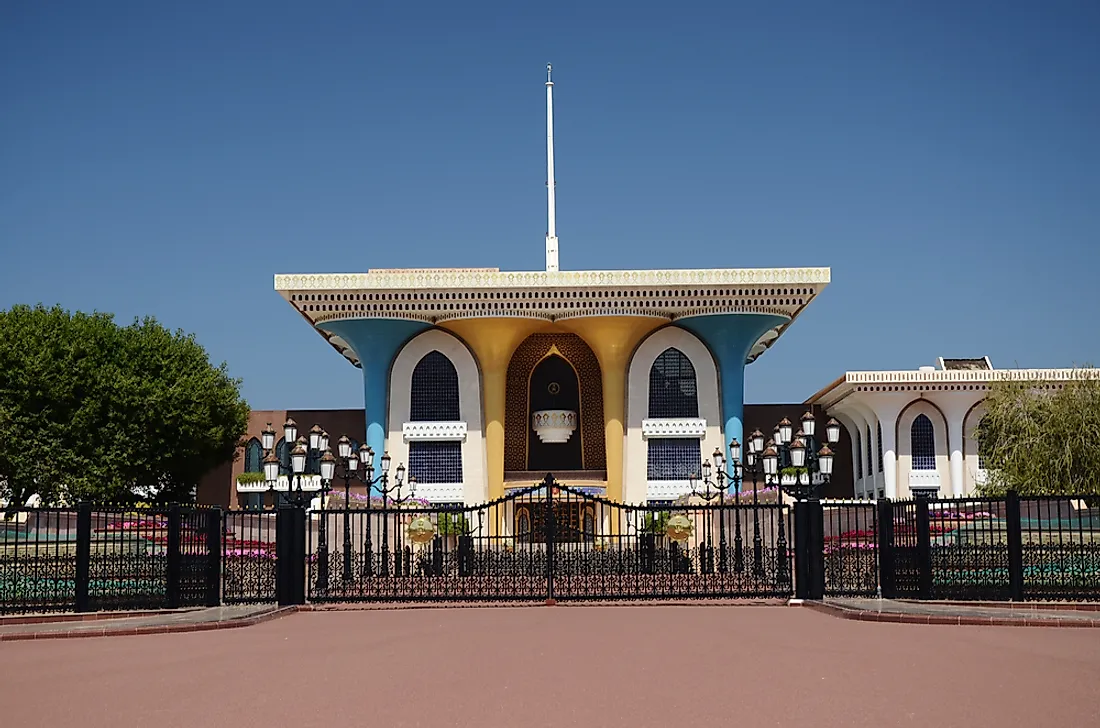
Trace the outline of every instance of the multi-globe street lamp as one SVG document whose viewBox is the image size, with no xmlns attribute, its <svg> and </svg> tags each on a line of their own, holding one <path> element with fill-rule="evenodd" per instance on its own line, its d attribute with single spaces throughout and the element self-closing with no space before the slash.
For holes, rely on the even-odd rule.
<svg viewBox="0 0 1100 728">
<path fill-rule="evenodd" d="M 309 430 L 309 438 L 299 437 L 297 424 L 289 417 L 283 426 L 284 442 L 294 444 L 289 454 L 287 493 L 281 500 L 275 495 L 280 472 L 285 466 L 275 451 L 275 431 L 269 423 L 261 434 L 261 445 L 267 454 L 263 460 L 264 476 L 277 506 L 303 508 L 309 499 L 302 481 L 310 461 L 317 461 L 320 479 L 321 509 L 322 514 L 319 526 L 319 549 L 322 557 L 318 566 L 318 581 L 327 588 L 328 564 L 327 524 L 324 514 L 326 497 L 336 476 L 337 465 L 341 466 L 344 483 L 343 533 L 343 577 L 346 582 L 352 578 L 352 551 L 350 517 L 350 488 L 353 480 L 363 483 L 367 489 L 369 510 L 371 490 L 376 489 L 381 493 L 383 502 L 383 559 L 388 573 L 388 510 L 390 504 L 399 505 L 415 497 L 415 478 L 409 477 L 410 493 L 402 497 L 401 491 L 405 484 L 405 466 L 397 466 L 395 485 L 390 485 L 390 455 L 384 452 L 380 459 L 381 473 L 375 478 L 374 451 L 365 444 L 355 450 L 346 434 L 337 441 L 337 456 L 329 448 L 329 435 L 317 424 Z M 365 544 L 368 568 L 373 574 L 370 540 L 370 518 L 366 522 Z"/>
<path fill-rule="evenodd" d="M 760 532 L 759 511 L 759 477 L 763 474 L 764 486 L 775 485 L 785 494 L 797 500 L 816 500 L 818 488 L 828 483 L 831 476 L 834 456 L 829 444 L 835 445 L 839 440 L 840 424 L 833 418 L 826 423 L 826 443 L 815 453 L 816 418 L 808 410 L 800 419 L 801 430 L 794 434 L 792 422 L 784 418 L 775 426 L 773 438 L 766 441 L 759 428 L 750 434 L 742 462 L 742 446 L 735 437 L 729 444 L 730 459 L 728 463 L 720 449 L 716 449 L 709 460 L 703 460 L 700 468 L 702 489 L 697 489 L 694 477 L 691 482 L 692 495 L 700 497 L 708 502 L 724 496 L 731 485 L 734 493 L 734 571 L 739 574 L 745 566 L 740 522 L 741 487 L 747 476 L 751 476 L 753 516 L 752 557 L 754 575 L 759 578 L 764 576 L 763 544 Z M 720 524 L 719 546 L 720 570 L 724 567 L 726 548 L 724 524 Z M 776 546 L 785 554 L 786 544 L 784 523 L 779 517 Z M 787 467 L 794 468 L 793 482 L 785 482 L 780 470 Z M 779 559 L 781 572 L 785 573 L 786 559 Z"/>
<path fill-rule="evenodd" d="M 752 441 L 754 450 L 763 462 L 766 478 L 770 478 L 784 493 L 797 500 L 817 500 L 818 488 L 828 484 L 832 474 L 834 454 L 829 445 L 836 445 L 840 435 L 840 425 L 834 418 L 827 421 L 825 428 L 826 434 L 825 441 L 820 450 L 814 452 L 816 432 L 816 421 L 812 412 L 808 411 L 801 416 L 801 429 L 792 435 L 793 425 L 785 418 L 775 427 L 773 439 L 762 445 L 762 435 L 758 437 L 759 431 L 755 432 Z M 784 482 L 781 470 L 788 467 L 794 470 L 792 482 Z M 815 475 L 821 475 L 820 479 L 815 479 Z"/>
</svg>

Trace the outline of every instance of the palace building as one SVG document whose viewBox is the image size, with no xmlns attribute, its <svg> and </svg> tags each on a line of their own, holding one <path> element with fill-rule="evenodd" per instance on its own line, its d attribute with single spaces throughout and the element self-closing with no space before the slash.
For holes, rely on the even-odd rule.
<svg viewBox="0 0 1100 728">
<path fill-rule="evenodd" d="M 512 272 L 495 269 L 378 269 L 359 274 L 277 274 L 275 288 L 349 364 L 363 370 L 365 441 L 377 453 L 387 452 L 416 478 L 418 494 L 433 501 L 476 503 L 502 496 L 511 487 L 530 484 L 549 472 L 627 503 L 672 498 L 685 492 L 704 455 L 743 435 L 744 368 L 765 352 L 829 283 L 829 268 L 571 271 L 558 269 L 554 171 L 553 89 L 549 66 L 546 84 L 548 211 L 545 271 Z"/>
<path fill-rule="evenodd" d="M 321 424 L 401 463 L 416 480 L 416 496 L 435 503 L 477 504 L 495 500 L 553 473 L 559 480 L 622 504 L 668 502 L 688 493 L 702 460 L 745 436 L 744 370 L 771 347 L 830 281 L 830 268 L 567 271 L 559 268 L 554 179 L 553 88 L 549 66 L 546 83 L 548 228 L 545 239 L 545 271 L 504 271 L 494 268 L 444 269 L 374 269 L 355 274 L 284 274 L 275 276 L 275 290 L 363 377 L 364 409 L 298 415 L 302 426 Z M 966 429 L 979 412 L 985 386 L 998 378 L 1020 376 L 1057 380 L 1071 370 L 998 371 L 982 360 L 951 360 L 914 372 L 850 372 L 800 405 L 760 405 L 760 410 L 796 421 L 807 405 L 819 415 L 838 417 L 845 427 L 828 496 L 903 497 L 920 488 L 935 488 L 945 495 L 970 493 L 983 476 L 979 455 Z M 260 505 L 271 485 L 238 474 L 261 472 L 260 429 L 270 422 L 278 430 L 286 413 L 254 413 L 242 458 L 204 481 L 199 499 L 232 507 Z M 288 446 L 280 440 L 275 450 L 288 473 Z M 752 424 L 769 433 L 776 419 Z M 287 490 L 285 475 L 273 490 Z"/>
<path fill-rule="evenodd" d="M 553 89 L 549 66 L 546 83 L 548 224 L 545 271 L 511 272 L 494 269 L 383 269 L 360 274 L 276 275 L 275 288 L 352 365 L 363 370 L 366 443 L 377 453 L 387 452 L 416 476 L 418 493 L 429 500 L 474 503 L 501 497 L 511 487 L 529 485 L 547 473 L 603 491 L 610 499 L 637 503 L 682 495 L 704 455 L 743 435 L 743 368 L 765 352 L 829 283 L 828 268 L 574 271 L 559 270 L 554 178 Z"/>
</svg>

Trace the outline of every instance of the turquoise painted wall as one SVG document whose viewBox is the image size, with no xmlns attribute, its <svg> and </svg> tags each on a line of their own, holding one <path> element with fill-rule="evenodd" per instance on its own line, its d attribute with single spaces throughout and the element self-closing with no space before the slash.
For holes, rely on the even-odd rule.
<svg viewBox="0 0 1100 728">
<path fill-rule="evenodd" d="M 388 410 L 388 392 L 390 368 L 397 353 L 406 342 L 414 336 L 432 327 L 426 323 L 401 319 L 347 319 L 319 324 L 318 328 L 341 337 L 353 350 L 361 361 L 364 384 L 364 405 L 366 421 L 366 444 L 373 449 L 376 458 L 380 458 L 385 449 L 386 427 L 386 418 Z"/>
</svg>

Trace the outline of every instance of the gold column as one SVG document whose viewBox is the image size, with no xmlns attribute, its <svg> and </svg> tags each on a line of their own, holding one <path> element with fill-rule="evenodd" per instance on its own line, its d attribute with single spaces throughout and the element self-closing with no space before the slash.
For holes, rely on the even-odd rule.
<svg viewBox="0 0 1100 728">
<path fill-rule="evenodd" d="M 602 380 L 607 464 L 607 498 L 621 502 L 623 493 L 623 452 L 625 432 L 626 394 L 626 382 L 630 357 L 639 342 L 649 333 L 667 322 L 665 319 L 637 316 L 598 316 L 559 321 L 561 326 L 579 335 L 592 349 L 600 364 Z"/>
<path fill-rule="evenodd" d="M 463 339 L 473 350 L 481 369 L 484 412 L 484 430 L 488 487 L 488 496 L 491 500 L 504 496 L 504 424 L 506 408 L 507 367 L 518 345 L 531 334 L 547 325 L 546 321 L 518 318 L 483 318 L 479 319 L 462 319 L 441 323 L 442 327 L 452 331 Z"/>
</svg>

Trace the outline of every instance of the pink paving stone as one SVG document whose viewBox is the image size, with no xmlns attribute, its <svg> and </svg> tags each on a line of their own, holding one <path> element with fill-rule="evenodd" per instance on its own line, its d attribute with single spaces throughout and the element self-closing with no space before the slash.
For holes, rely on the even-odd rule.
<svg viewBox="0 0 1100 728">
<path fill-rule="evenodd" d="M 951 627 L 844 620 L 807 609 L 776 607 L 653 607 L 559 607 L 528 609 L 433 609 L 309 612 L 269 621 L 248 628 L 111 638 L 5 642 L 0 649 L 0 686 L 5 725 L 71 725 L 90 728 L 151 724 L 160 728 L 296 726 L 462 727 L 621 726 L 985 726 L 1100 725 L 1100 638 L 1067 629 Z"/>
</svg>

